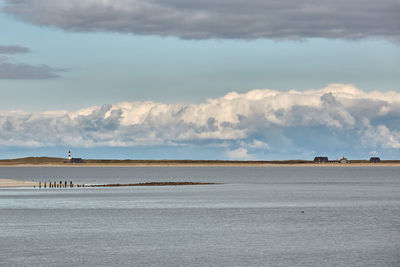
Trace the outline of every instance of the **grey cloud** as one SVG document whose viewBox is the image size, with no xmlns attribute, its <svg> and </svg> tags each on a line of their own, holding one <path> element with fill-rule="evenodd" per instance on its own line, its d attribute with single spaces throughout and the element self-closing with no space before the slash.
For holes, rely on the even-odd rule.
<svg viewBox="0 0 400 267">
<path fill-rule="evenodd" d="M 46 65 L 32 65 L 21 63 L 17 63 L 9 61 L 7 57 L 0 57 L 0 79 L 49 79 L 59 77 L 58 73 L 65 70 L 58 68 L 53 68 Z"/>
<path fill-rule="evenodd" d="M 30 52 L 30 49 L 28 48 L 16 45 L 7 46 L 3 45 L 0 45 L 0 54 L 13 54 L 22 53 L 26 53 Z"/>
<path fill-rule="evenodd" d="M 129 33 L 144 35 L 175 36 L 180 38 L 195 39 L 223 38 L 246 39 L 268 38 L 273 39 L 335 38 L 353 39 L 370 38 L 384 38 L 398 41 L 400 34 L 400 2 L 396 0 L 352 0 L 284 0 L 276 1 L 254 0 L 224 0 L 216 1 L 206 0 L 202 1 L 192 0 L 116 0 L 112 1 L 76 0 L 65 1 L 61 0 L 22 0 L 16 1 L 6 0 L 4 11 L 21 19 L 35 24 L 61 28 L 70 31 L 105 31 Z"/>
</svg>

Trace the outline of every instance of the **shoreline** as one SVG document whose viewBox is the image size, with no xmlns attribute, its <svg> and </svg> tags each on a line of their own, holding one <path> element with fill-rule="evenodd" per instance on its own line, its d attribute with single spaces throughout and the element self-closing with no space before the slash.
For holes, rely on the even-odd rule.
<svg viewBox="0 0 400 267">
<path fill-rule="evenodd" d="M 132 187 L 155 186 L 174 186 L 197 185 L 214 185 L 219 183 L 207 182 L 145 182 L 143 183 L 133 183 L 123 184 L 119 183 L 111 184 L 90 184 L 86 185 L 74 184 L 74 186 L 70 186 L 70 184 L 64 184 L 66 185 L 60 183 L 60 186 L 55 188 L 70 188 L 75 187 L 73 188 L 85 187 L 89 188 L 120 187 Z M 22 187 L 26 188 L 30 188 L 34 187 L 39 188 L 39 182 L 27 181 L 11 179 L 0 178 L 0 188 L 20 188 Z M 42 183 L 42 189 L 46 189 L 45 183 Z M 50 184 L 46 184 L 48 189 L 52 188 Z M 54 184 L 54 189 L 56 184 Z"/>
<path fill-rule="evenodd" d="M 293 159 L 291 160 L 255 160 L 251 161 L 241 160 L 193 160 L 189 159 L 173 160 L 163 159 L 159 160 L 143 159 L 125 159 L 121 160 L 115 159 L 90 159 L 74 158 L 70 159 L 50 157 L 25 157 L 27 158 L 4 159 L 0 160 L 0 167 L 387 167 L 385 166 L 394 167 L 400 166 L 400 160 L 383 160 L 378 163 L 372 163 L 368 160 L 362 159 L 357 159 L 351 160 L 346 163 L 330 162 L 320 163 L 316 163 L 312 160 Z"/>
<path fill-rule="evenodd" d="M 158 163 L 153 163 L 82 163 L 70 164 L 46 163 L 38 164 L 16 163 L 0 163 L 0 168 L 3 167 L 400 167 L 400 163 L 343 163 L 345 164 L 337 163 L 321 163 L 317 164 L 313 163 L 258 163 L 257 162 L 253 163 L 206 163 Z"/>
</svg>

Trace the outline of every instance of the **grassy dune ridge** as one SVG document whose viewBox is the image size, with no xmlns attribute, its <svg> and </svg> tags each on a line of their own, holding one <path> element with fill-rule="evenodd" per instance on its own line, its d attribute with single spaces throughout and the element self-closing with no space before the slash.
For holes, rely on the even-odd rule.
<svg viewBox="0 0 400 267">
<path fill-rule="evenodd" d="M 127 159 L 123 160 L 107 159 L 83 159 L 83 163 L 72 163 L 75 165 L 100 164 L 117 164 L 126 165 L 133 164 L 131 165 L 144 164 L 154 165 L 183 164 L 214 164 L 218 165 L 223 164 L 293 164 L 312 163 L 312 161 L 302 160 L 269 161 L 240 161 L 218 160 L 135 160 Z M 5 159 L 0 160 L 0 165 L 72 165 L 67 161 L 69 160 L 64 158 L 48 157 L 25 157 L 27 158 Z"/>
<path fill-rule="evenodd" d="M 134 160 L 128 159 L 124 160 L 96 159 L 83 159 L 83 163 L 70 163 L 66 158 L 46 157 L 25 157 L 27 158 L 5 159 L 0 160 L 0 166 L 36 165 L 40 166 L 44 165 L 57 166 L 72 166 L 108 165 L 116 166 L 120 165 L 123 166 L 127 165 L 138 166 L 144 165 L 145 166 L 163 166 L 186 165 L 190 166 L 212 165 L 218 166 L 223 165 L 241 165 L 245 166 L 272 165 L 302 165 L 306 164 L 321 165 L 322 164 L 314 164 L 312 160 L 289 160 L 255 161 L 241 161 L 219 160 Z M 382 160 L 381 162 L 374 165 L 387 164 L 393 164 L 395 165 L 400 164 L 400 160 Z M 350 160 L 349 164 L 341 164 L 339 165 L 358 164 L 369 164 L 369 160 Z M 338 165 L 336 164 L 323 164 L 322 165 Z"/>
</svg>

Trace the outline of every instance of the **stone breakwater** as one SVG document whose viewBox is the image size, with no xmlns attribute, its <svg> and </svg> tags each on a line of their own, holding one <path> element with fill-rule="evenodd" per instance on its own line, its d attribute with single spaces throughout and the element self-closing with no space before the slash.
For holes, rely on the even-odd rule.
<svg viewBox="0 0 400 267">
<path fill-rule="evenodd" d="M 150 182 L 146 183 L 142 183 L 124 184 L 118 184 L 120 183 L 115 184 L 111 184 L 91 185 L 87 185 L 87 187 L 114 187 L 133 186 L 173 186 L 192 185 L 209 185 L 216 184 L 218 183 L 204 182 Z"/>
<path fill-rule="evenodd" d="M 38 182 L 26 181 L 7 179 L 0 179 L 0 188 L 21 187 L 31 187 L 40 189 L 55 188 L 69 188 L 100 187 L 116 187 L 139 186 L 173 186 L 196 185 L 211 185 L 219 183 L 205 182 L 157 182 L 135 183 L 131 183 L 123 184 L 119 183 L 111 184 L 91 184 L 87 185 L 83 184 L 75 184 L 71 181 L 67 182 L 68 181 L 50 182 Z"/>
</svg>

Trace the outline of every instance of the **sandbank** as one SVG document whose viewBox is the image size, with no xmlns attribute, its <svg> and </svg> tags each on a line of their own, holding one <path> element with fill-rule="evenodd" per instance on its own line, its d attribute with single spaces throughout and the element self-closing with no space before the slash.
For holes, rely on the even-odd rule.
<svg viewBox="0 0 400 267">
<path fill-rule="evenodd" d="M 0 188 L 18 187 L 29 187 L 38 186 L 38 184 L 37 182 L 27 181 L 16 180 L 8 179 L 4 179 L 0 178 Z"/>
</svg>

